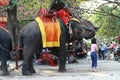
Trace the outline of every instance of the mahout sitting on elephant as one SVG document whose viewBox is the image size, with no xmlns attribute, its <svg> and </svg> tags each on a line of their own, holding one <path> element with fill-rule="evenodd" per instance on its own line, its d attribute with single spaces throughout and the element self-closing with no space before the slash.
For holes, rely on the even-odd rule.
<svg viewBox="0 0 120 80">
<path fill-rule="evenodd" d="M 7 30 L 4 28 L 0 27 L 0 55 L 1 65 L 2 75 L 9 75 L 8 69 L 7 66 L 7 60 L 10 59 L 10 51 L 12 51 L 12 40 L 8 31 L 9 30 Z"/>
</svg>

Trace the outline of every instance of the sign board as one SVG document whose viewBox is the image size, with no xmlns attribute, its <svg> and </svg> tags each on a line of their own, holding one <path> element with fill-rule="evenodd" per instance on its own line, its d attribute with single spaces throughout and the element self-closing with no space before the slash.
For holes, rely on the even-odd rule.
<svg viewBox="0 0 120 80">
<path fill-rule="evenodd" d="M 0 6 L 8 6 L 9 5 L 9 1 L 11 0 L 0 0 Z"/>
</svg>

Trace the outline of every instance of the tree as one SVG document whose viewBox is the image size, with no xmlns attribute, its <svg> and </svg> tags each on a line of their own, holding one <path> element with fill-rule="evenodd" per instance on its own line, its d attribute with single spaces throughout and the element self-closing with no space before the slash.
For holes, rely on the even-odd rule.
<svg viewBox="0 0 120 80">
<path fill-rule="evenodd" d="M 16 6 L 17 0 L 10 0 L 9 5 L 8 7 L 7 5 L 6 11 L 8 15 L 8 28 L 11 34 L 12 40 L 13 45 L 12 43 L 12 45 L 14 50 L 15 50 L 17 42 L 17 34 L 16 36 L 17 32 L 17 25 L 18 27 L 17 22 L 17 4 Z"/>
<path fill-rule="evenodd" d="M 98 27 L 100 27 L 99 31 L 97 33 L 98 36 L 102 36 L 101 35 L 108 38 L 118 36 L 120 33 L 119 31 L 120 27 L 119 28 L 120 24 L 120 1 L 118 0 L 104 0 L 107 1 L 101 4 L 99 4 L 99 6 L 93 10 L 89 9 L 90 8 L 86 9 L 83 9 L 83 12 L 88 14 L 84 14 L 87 15 L 87 19 L 89 16 L 89 20 L 93 21 Z"/>
</svg>

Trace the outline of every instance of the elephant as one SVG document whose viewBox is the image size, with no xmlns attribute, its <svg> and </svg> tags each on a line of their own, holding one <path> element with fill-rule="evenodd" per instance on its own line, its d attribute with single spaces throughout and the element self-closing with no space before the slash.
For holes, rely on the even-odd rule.
<svg viewBox="0 0 120 80">
<path fill-rule="evenodd" d="M 76 40 L 77 44 L 75 42 L 75 47 L 76 47 L 78 48 L 75 48 L 76 54 L 76 56 L 78 52 L 82 53 L 82 55 L 78 54 L 78 56 L 82 57 L 80 56 L 86 56 L 86 51 L 85 53 L 84 50 L 85 52 L 84 48 L 85 50 L 83 42 L 83 38 L 88 39 L 90 39 L 94 37 L 96 32 L 98 29 L 92 22 L 87 20 L 82 20 L 81 18 L 80 22 L 81 20 L 81 27 L 83 28 L 82 39 L 78 41 L 77 42 Z M 78 47 L 76 46 L 80 46 Z M 84 52 L 85 54 L 83 54 Z M 78 44 L 78 43 L 79 43 L 80 44 Z"/>
<path fill-rule="evenodd" d="M 90 39 L 94 37 L 96 32 L 99 28 L 98 28 L 91 21 L 85 20 L 82 19 L 82 14 L 80 12 L 81 11 L 80 7 L 76 7 L 76 8 L 75 7 L 69 7 L 68 11 L 69 10 L 69 12 L 71 16 L 79 20 L 81 23 L 80 25 L 83 28 L 83 33 L 81 35 L 82 36 L 82 39 L 76 42 L 78 42 L 77 44 L 75 42 L 76 46 L 79 46 L 79 52 L 83 52 L 83 48 L 84 46 L 83 46 L 83 38 L 85 38 L 85 39 Z M 78 44 L 78 43 L 80 43 Z M 77 51 L 78 51 L 78 50 Z"/>
<path fill-rule="evenodd" d="M 36 72 L 33 65 L 32 61 L 32 57 L 36 52 L 37 51 L 41 52 L 43 48 L 42 39 L 41 31 L 39 30 L 38 23 L 35 21 L 33 21 L 31 22 L 24 26 L 25 27 L 21 29 L 18 37 L 18 48 L 16 52 L 19 54 L 21 51 L 22 49 L 23 55 L 23 62 L 22 71 L 22 75 L 31 75 Z M 69 37 L 67 29 L 68 31 L 69 29 L 65 27 L 65 25 L 62 20 L 59 19 L 61 33 L 60 37 L 59 41 L 60 39 L 60 47 L 50 47 L 50 48 L 48 47 L 52 53 L 58 56 L 58 63 L 59 61 L 58 66 L 59 64 L 58 71 L 61 72 L 65 72 L 66 70 L 66 44 L 65 46 L 66 42 L 70 39 L 68 39 Z M 83 39 L 82 38 L 82 36 L 81 36 L 83 29 L 80 25 L 81 23 L 79 21 L 75 20 L 70 20 L 69 23 L 70 24 L 69 27 L 71 27 L 73 33 L 71 39 L 72 41 L 77 40 Z M 47 26 L 49 26 L 48 24 Z"/>
<path fill-rule="evenodd" d="M 9 75 L 8 69 L 7 66 L 7 60 L 10 59 L 10 51 L 12 51 L 12 39 L 10 35 L 8 30 L 4 28 L 0 27 L 0 55 L 1 63 L 2 75 Z"/>
<path fill-rule="evenodd" d="M 76 53 L 76 56 L 78 52 L 82 53 L 80 52 L 84 53 L 84 47 L 83 42 L 83 38 L 88 39 L 90 39 L 94 37 L 96 32 L 98 29 L 91 21 L 81 19 L 82 15 L 78 15 L 81 13 L 79 13 L 80 9 L 79 7 L 77 8 L 70 7 L 69 10 L 70 15 L 75 18 L 79 20 L 81 23 L 80 25 L 83 29 L 83 33 L 80 35 L 82 36 L 81 40 L 77 41 L 77 45 L 75 42 L 74 45 L 75 43 L 75 47 L 78 46 L 80 47 L 77 47 L 77 49 L 75 49 Z M 82 54 L 85 55 L 87 54 Z M 79 44 L 78 45 L 78 43 L 79 43 Z M 80 54 L 80 56 L 81 56 L 81 55 Z"/>
</svg>

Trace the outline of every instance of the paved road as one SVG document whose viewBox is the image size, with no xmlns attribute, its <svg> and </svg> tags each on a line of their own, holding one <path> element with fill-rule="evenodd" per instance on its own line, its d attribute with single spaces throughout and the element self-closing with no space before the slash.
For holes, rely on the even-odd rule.
<svg viewBox="0 0 120 80">
<path fill-rule="evenodd" d="M 68 64 L 66 65 L 67 69 L 67 72 L 63 73 L 61 73 L 57 72 L 57 70 L 58 66 L 54 66 L 42 65 L 34 65 L 34 66 L 36 70 L 38 72 L 33 75 L 29 76 L 22 76 L 21 72 L 21 68 L 18 69 L 20 70 L 15 70 L 11 72 L 9 76 L 2 76 L 1 74 L 1 70 L 0 73 L 0 80 L 120 80 L 120 63 L 116 62 L 118 61 L 110 60 L 99 60 L 98 63 L 98 67 L 97 72 L 92 72 L 90 71 L 91 69 L 90 65 L 91 66 L 90 62 L 91 63 L 90 59 L 80 59 L 79 58 L 78 63 Z M 12 67 L 13 68 L 15 63 L 12 61 L 10 61 L 8 62 L 10 67 L 9 68 L 10 71 Z M 21 62 L 20 60 L 19 65 Z"/>
</svg>

